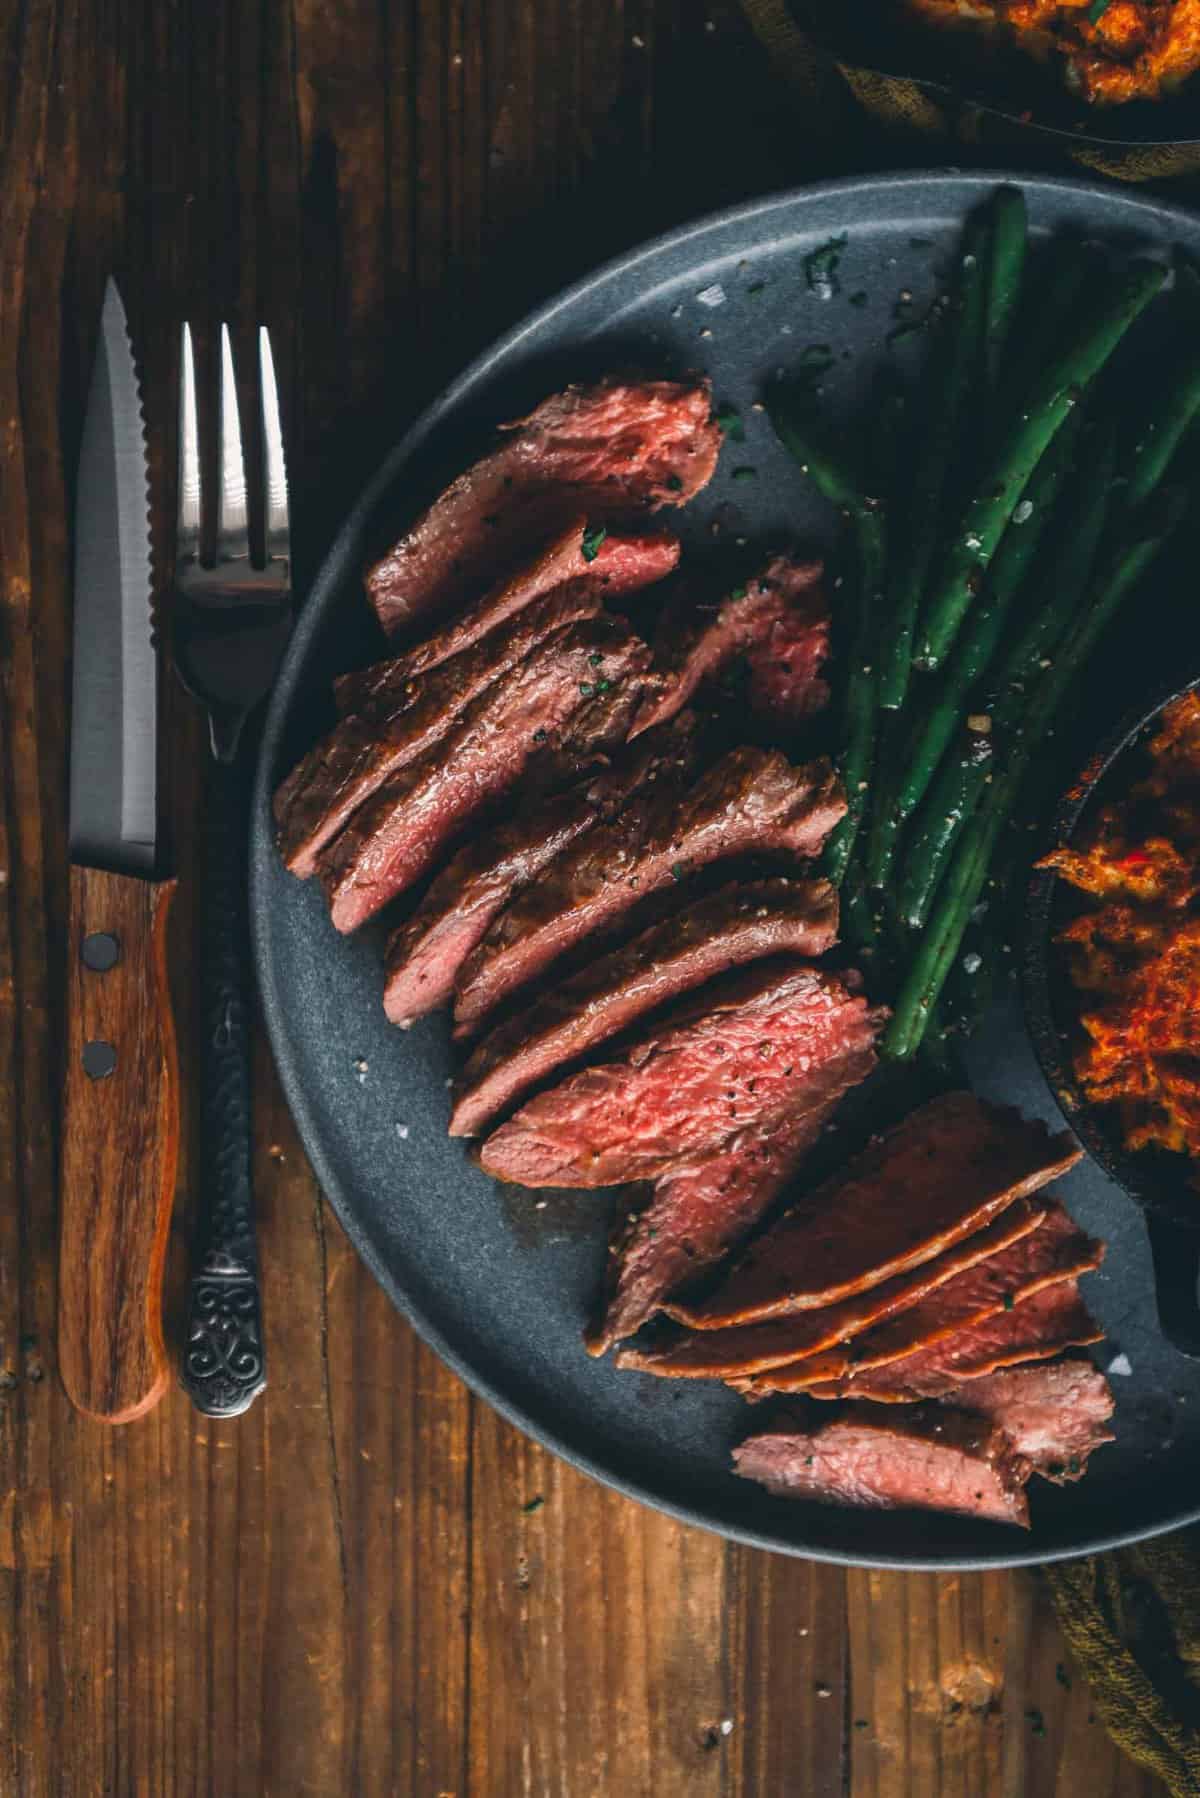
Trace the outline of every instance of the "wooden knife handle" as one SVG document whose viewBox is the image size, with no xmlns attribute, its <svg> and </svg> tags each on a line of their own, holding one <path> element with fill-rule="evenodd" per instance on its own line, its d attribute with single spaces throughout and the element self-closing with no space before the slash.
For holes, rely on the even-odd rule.
<svg viewBox="0 0 1200 1798">
<path fill-rule="evenodd" d="M 59 1365 L 65 1391 L 78 1409 L 104 1422 L 127 1422 L 150 1410 L 166 1389 L 169 1374 L 162 1325 L 163 1268 L 176 1178 L 179 1136 L 178 1067 L 167 973 L 166 928 L 174 882 L 153 882 L 77 866 L 71 867 L 66 1057 L 60 1186 Z"/>
</svg>

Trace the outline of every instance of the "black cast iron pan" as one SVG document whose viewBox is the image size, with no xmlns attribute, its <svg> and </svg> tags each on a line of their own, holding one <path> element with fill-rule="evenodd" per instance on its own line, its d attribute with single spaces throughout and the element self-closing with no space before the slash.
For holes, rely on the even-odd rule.
<svg viewBox="0 0 1200 1798">
<path fill-rule="evenodd" d="M 1166 1337 L 1183 1353 L 1200 1359 L 1200 1191 L 1189 1182 L 1190 1166 L 1183 1158 L 1153 1149 L 1134 1154 L 1125 1149 L 1111 1108 L 1098 1107 L 1084 1098 L 1073 1068 L 1073 1048 L 1078 1039 L 1078 999 L 1066 975 L 1065 955 L 1052 940 L 1075 904 L 1071 889 L 1052 872 L 1033 869 L 1027 895 L 1027 936 L 1023 954 L 1022 987 L 1031 1038 L 1045 1076 L 1066 1120 L 1089 1153 L 1145 1213 L 1154 1270 L 1159 1322 Z M 1165 707 L 1200 684 L 1200 676 L 1181 685 L 1176 677 L 1135 705 L 1068 786 L 1055 812 L 1037 859 L 1086 830 L 1098 807 L 1118 795 L 1136 778 L 1138 752 Z"/>
</svg>

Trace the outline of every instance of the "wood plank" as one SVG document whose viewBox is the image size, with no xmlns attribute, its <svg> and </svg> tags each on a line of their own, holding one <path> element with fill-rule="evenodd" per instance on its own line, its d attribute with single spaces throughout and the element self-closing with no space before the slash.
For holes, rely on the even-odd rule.
<svg viewBox="0 0 1200 1798">
<path fill-rule="evenodd" d="M 717 1539 L 645 1510 L 584 1478 L 520 1435 L 488 1408 L 476 1405 L 472 1438 L 471 1497 L 472 1528 L 469 1753 L 465 1792 L 528 1794 L 586 1792 L 590 1798 L 664 1798 L 723 1793 L 728 1742 L 720 1727 L 730 1708 L 723 1639 L 724 1547 Z"/>
<path fill-rule="evenodd" d="M 750 1798 L 759 1793 L 804 1793 L 806 1798 L 841 1798 L 847 1774 L 846 1723 L 850 1662 L 846 1615 L 846 1576 L 843 1568 L 730 1546 L 726 1562 L 728 1659 L 731 1687 L 730 1792 Z"/>
<path fill-rule="evenodd" d="M 1080 1686 L 1057 1682 L 1061 1645 L 1047 1606 L 1024 1576 L 937 1580 L 834 1570 L 732 1547 L 637 1508 L 557 1463 L 475 1402 L 390 1310 L 320 1200 L 259 1040 L 255 1174 L 261 1203 L 269 1393 L 245 1420 L 211 1425 L 175 1391 L 150 1418 L 114 1434 L 75 1417 L 54 1379 L 56 1073 L 61 1023 L 66 688 L 70 625 L 69 494 L 102 286 L 116 267 L 145 359 L 158 548 L 173 511 L 173 416 L 179 320 L 234 320 L 243 362 L 258 318 L 271 322 L 284 392 L 301 579 L 402 422 L 472 351 L 544 294 L 643 232 L 811 172 L 815 159 L 790 98 L 773 90 L 735 2 L 485 0 L 218 5 L 30 0 L 5 20 L 6 105 L 0 133 L 0 334 L 20 352 L 0 359 L 0 1090 L 0 1466 L 0 1792 L 313 1793 L 759 1794 L 892 1793 L 1148 1798 L 1160 1791 L 1112 1748 Z M 175 999 L 187 1089 L 194 1056 L 192 973 L 203 730 L 194 705 L 169 681 L 163 687 L 166 778 L 181 887 L 173 924 Z M 194 1190 L 194 1157 L 184 1168 L 172 1245 L 175 1295 L 185 1273 Z"/>
</svg>

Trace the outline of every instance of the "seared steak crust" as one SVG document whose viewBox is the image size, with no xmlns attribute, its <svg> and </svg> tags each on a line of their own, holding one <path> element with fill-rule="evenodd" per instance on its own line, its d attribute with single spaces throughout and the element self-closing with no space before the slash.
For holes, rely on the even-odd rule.
<svg viewBox="0 0 1200 1798">
<path fill-rule="evenodd" d="M 466 844 L 434 880 L 413 915 L 395 931 L 388 945 L 384 1004 L 389 1020 L 403 1027 L 450 1000 L 460 967 L 512 896 L 539 876 L 574 841 L 597 824 L 609 819 L 634 793 L 659 784 L 683 783 L 693 774 L 700 755 L 700 734 L 695 714 L 687 713 L 619 753 L 610 765 L 570 790 L 547 798 L 528 796 L 510 821 Z"/>
<path fill-rule="evenodd" d="M 731 968 L 780 953 L 819 957 L 837 942 L 837 891 L 826 881 L 803 882 L 781 878 L 745 886 L 730 885 L 650 927 L 542 995 L 531 1007 L 496 1028 L 473 1052 L 460 1079 L 450 1125 L 450 1135 L 474 1135 L 529 1087 L 631 1025 L 647 1012 Z"/>
<path fill-rule="evenodd" d="M 588 387 L 569 387 L 506 429 L 499 446 L 457 478 L 367 575 L 366 590 L 388 635 L 431 615 L 461 607 L 495 578 L 497 568 L 508 566 L 580 515 L 603 521 L 668 504 L 684 504 L 711 479 L 720 446 L 720 429 L 711 421 L 709 384 L 610 380 Z"/>
<path fill-rule="evenodd" d="M 867 1024 L 868 1006 L 834 975 L 782 959 L 725 978 L 674 1009 L 660 1024 L 636 1039 L 614 1061 L 587 1068 L 529 1102 L 485 1142 L 480 1163 L 493 1177 L 532 1186 L 596 1187 L 658 1177 L 721 1144 L 749 1123 L 769 1123 L 787 1115 L 813 1064 L 827 1055 L 831 1030 Z"/>
<path fill-rule="evenodd" d="M 512 674 L 473 700 L 449 736 L 381 786 L 322 854 L 319 867 L 337 930 L 353 930 L 428 872 L 472 823 L 516 783 L 527 766 L 560 739 L 597 679 L 596 657 L 615 685 L 641 673 L 649 652 L 616 619 L 598 618 L 572 626 L 543 642 Z"/>
<path fill-rule="evenodd" d="M 476 1030 L 490 1011 L 588 937 L 611 928 L 646 896 L 685 879 L 689 870 L 740 854 L 815 855 L 846 808 L 840 787 L 826 759 L 796 769 L 777 751 L 740 747 L 705 772 L 686 796 L 638 797 L 609 824 L 588 834 L 513 901 L 463 967 L 454 1010 L 458 1035 Z"/>
</svg>

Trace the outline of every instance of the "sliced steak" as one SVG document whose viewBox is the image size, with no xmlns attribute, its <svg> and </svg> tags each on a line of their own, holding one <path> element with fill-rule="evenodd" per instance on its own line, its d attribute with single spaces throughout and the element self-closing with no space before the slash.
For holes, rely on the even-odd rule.
<svg viewBox="0 0 1200 1798">
<path fill-rule="evenodd" d="M 274 801 L 281 853 L 290 871 L 303 878 L 315 873 L 318 854 L 382 783 L 447 737 L 472 700 L 511 672 L 540 644 L 570 624 L 598 614 L 603 607 L 599 595 L 585 583 L 570 583 L 528 606 L 508 631 L 490 636 L 427 674 L 391 688 L 386 711 L 381 690 L 369 712 L 343 719 L 328 736 L 315 746 L 281 786 Z"/>
<path fill-rule="evenodd" d="M 1041 1122 L 1023 1120 L 1014 1112 L 988 1106 L 969 1092 L 956 1092 L 929 1101 L 803 1200 L 745 1252 L 718 1293 L 698 1305 L 672 1305 L 672 1315 L 692 1328 L 715 1329 L 830 1305 L 926 1263 L 990 1221 L 1015 1200 L 1035 1192 L 1075 1164 L 1082 1153 L 1065 1133 L 1053 1137 Z"/>
<path fill-rule="evenodd" d="M 434 880 L 414 914 L 396 930 L 388 944 L 384 1006 L 390 1021 L 405 1027 L 450 999 L 460 967 L 512 896 L 541 874 L 578 836 L 614 815 L 634 793 L 657 784 L 682 784 L 693 774 L 699 758 L 701 735 L 695 715 L 688 712 L 623 751 L 609 766 L 570 791 L 523 805 L 514 819 L 466 844 Z"/>
<path fill-rule="evenodd" d="M 450 1135 L 473 1136 L 528 1088 L 633 1024 L 646 1013 L 729 969 L 784 952 L 813 958 L 826 952 L 837 940 L 838 908 L 836 891 L 827 881 L 794 881 L 783 877 L 747 886 L 730 885 L 658 923 L 549 990 L 528 1009 L 494 1030 L 475 1050 L 463 1071 L 450 1124 Z"/>
<path fill-rule="evenodd" d="M 881 1323 L 849 1343 L 764 1372 L 754 1382 L 755 1394 L 809 1390 L 834 1383 L 851 1396 L 861 1375 L 907 1358 L 1013 1309 L 1047 1288 L 1072 1279 L 1099 1266 L 1105 1245 L 1079 1231 L 1061 1204 L 1051 1202 L 1041 1227 L 1031 1235 L 961 1273 L 905 1312 Z"/>
<path fill-rule="evenodd" d="M 1024 1362 L 1050 1359 L 1066 1348 L 1085 1346 L 1100 1340 L 1103 1334 L 1080 1297 L 1076 1280 L 1069 1280 L 1046 1287 L 1025 1302 L 902 1359 L 864 1372 L 854 1379 L 811 1389 L 810 1397 L 821 1399 L 849 1396 L 887 1403 L 910 1403 L 925 1399 L 944 1398 L 972 1380 Z M 970 1403 L 970 1392 L 965 1389 L 958 1402 Z"/>
<path fill-rule="evenodd" d="M 760 576 L 735 589 L 717 605 L 698 605 L 685 596 L 667 608 L 656 642 L 652 675 L 658 678 L 635 719 L 631 736 L 663 722 L 689 702 L 701 686 L 725 670 L 736 657 L 760 649 L 769 655 L 756 680 L 760 698 L 777 694 L 765 670 L 771 665 L 768 646 L 778 628 L 795 647 L 787 653 L 796 668 L 787 685 L 794 707 L 798 702 L 804 675 L 814 680 L 829 647 L 829 610 L 820 584 L 824 566 L 819 562 L 798 563 L 782 557 L 774 559 Z M 817 710 L 827 697 L 827 690 L 813 696 Z"/>
<path fill-rule="evenodd" d="M 432 614 L 461 607 L 507 567 L 582 514 L 600 522 L 667 504 L 684 504 L 712 478 L 720 446 L 720 429 L 711 421 L 709 383 L 609 380 L 590 387 L 571 387 L 545 401 L 526 418 L 507 427 L 498 447 L 456 479 L 367 575 L 367 593 L 388 635 Z"/>
<path fill-rule="evenodd" d="M 930 1406 L 883 1418 L 867 1406 L 857 1406 L 811 1428 L 788 1423 L 749 1438 L 733 1451 L 735 1472 L 764 1486 L 772 1495 L 861 1508 L 934 1510 L 1028 1527 L 1028 1507 L 1023 1487 L 1024 1471 L 1004 1431 L 968 1411 Z"/>
<path fill-rule="evenodd" d="M 645 665 L 647 648 L 616 619 L 604 617 L 574 625 L 545 641 L 517 669 L 473 700 L 448 737 L 388 781 L 357 812 L 320 858 L 319 870 L 329 898 L 333 922 L 339 931 L 352 931 L 432 869 L 463 831 L 516 782 L 527 765 L 565 731 L 595 675 L 593 657 L 600 653 L 614 682 L 636 675 Z"/>
<path fill-rule="evenodd" d="M 598 1187 L 657 1177 L 718 1146 L 749 1123 L 769 1123 L 786 1115 L 809 1070 L 841 1052 L 847 1037 L 859 1043 L 870 1029 L 867 1000 L 851 993 L 838 977 L 792 961 L 774 961 L 723 979 L 680 1006 L 612 1061 L 585 1069 L 532 1100 L 485 1142 L 480 1163 L 495 1178 L 531 1186 Z"/>
<path fill-rule="evenodd" d="M 792 728 L 821 712 L 828 703 L 831 689 L 821 674 L 830 654 L 830 620 L 819 589 L 778 618 L 744 650 L 748 678 L 746 696 L 752 712 L 782 728 Z"/>
<path fill-rule="evenodd" d="M 746 1379 L 797 1363 L 835 1345 L 851 1344 L 873 1325 L 902 1312 L 962 1273 L 1034 1232 L 1047 1215 L 1047 1207 L 1036 1200 L 1020 1200 L 1003 1212 L 995 1221 L 920 1268 L 856 1296 L 816 1310 L 797 1312 L 783 1318 L 720 1330 L 692 1332 L 668 1348 L 650 1352 L 624 1351 L 617 1364 L 671 1378 Z"/>
<path fill-rule="evenodd" d="M 702 775 L 687 796 L 646 794 L 636 799 L 611 823 L 589 834 L 520 894 L 495 923 L 463 968 L 454 1010 L 458 1036 L 476 1030 L 490 1011 L 588 937 L 612 928 L 636 904 L 701 866 L 739 854 L 775 853 L 803 857 L 814 855 L 846 809 L 840 786 L 826 759 L 796 769 L 778 752 L 745 747 L 733 750 Z"/>
<path fill-rule="evenodd" d="M 610 1249 L 607 1304 L 602 1321 L 584 1338 L 589 1352 L 597 1356 L 634 1333 L 658 1311 L 671 1293 L 716 1265 L 740 1242 L 793 1178 L 846 1092 L 866 1078 L 877 1064 L 871 1041 L 882 1020 L 879 1013 L 856 1014 L 854 1041 L 843 1039 L 838 1054 L 809 1070 L 793 1098 L 788 1116 L 778 1124 L 745 1127 L 714 1151 L 659 1179 L 649 1204 L 618 1233 Z"/>
<path fill-rule="evenodd" d="M 1059 1484 L 1081 1477 L 1092 1450 L 1115 1439 L 1111 1430 L 1105 1427 L 1114 1410 L 1113 1394 L 1104 1376 L 1085 1358 L 1071 1357 L 1055 1362 L 1012 1367 L 972 1380 L 962 1395 L 962 1402 L 970 1405 L 971 1410 L 1004 1430 L 1016 1452 L 1030 1469 Z M 953 1404 L 959 1401 L 953 1393 L 945 1402 Z"/>
<path fill-rule="evenodd" d="M 543 546 L 527 565 L 500 580 L 485 597 L 468 607 L 441 630 L 395 658 L 341 676 L 335 683 L 335 697 L 341 714 L 388 709 L 390 693 L 461 653 L 543 597 L 569 584 L 595 597 L 597 611 L 608 599 L 639 590 L 664 578 L 679 564 L 679 541 L 669 533 L 629 535 L 608 531 L 596 547 L 597 532 L 587 533 L 588 557 L 584 553 L 585 518 L 581 514 Z"/>
</svg>

